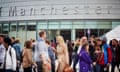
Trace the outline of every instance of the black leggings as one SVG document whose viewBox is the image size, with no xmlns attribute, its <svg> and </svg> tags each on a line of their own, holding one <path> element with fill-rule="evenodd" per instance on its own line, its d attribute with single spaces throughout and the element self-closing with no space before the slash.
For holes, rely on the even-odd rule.
<svg viewBox="0 0 120 72">
<path fill-rule="evenodd" d="M 119 63 L 112 63 L 112 68 L 111 72 L 115 72 L 115 67 L 116 65 L 119 71 L 120 72 L 119 65 Z"/>
<path fill-rule="evenodd" d="M 27 67 L 29 68 L 24 68 L 24 72 L 32 72 L 32 67 Z"/>
<path fill-rule="evenodd" d="M 99 72 L 109 72 L 109 67 L 106 65 L 101 65 L 101 71 Z M 106 68 L 106 71 L 104 71 L 104 68 Z"/>
</svg>

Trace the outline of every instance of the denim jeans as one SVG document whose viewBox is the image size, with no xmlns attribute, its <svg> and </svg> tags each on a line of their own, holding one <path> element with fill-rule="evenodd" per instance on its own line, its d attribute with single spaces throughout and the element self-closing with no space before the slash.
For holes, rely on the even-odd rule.
<svg viewBox="0 0 120 72">
<path fill-rule="evenodd" d="M 73 68 L 74 72 L 76 72 L 76 66 L 79 60 L 79 57 L 77 53 L 73 53 L 73 57 L 72 55 L 73 61 Z"/>
<path fill-rule="evenodd" d="M 96 64 L 94 68 L 95 68 L 94 71 L 95 72 L 100 72 L 101 66 L 98 64 Z"/>
<path fill-rule="evenodd" d="M 2 69 L 0 69 L 0 72 L 4 72 L 4 70 Z"/>
<path fill-rule="evenodd" d="M 37 71 L 39 72 L 43 72 L 42 63 L 43 62 L 36 62 L 37 64 Z"/>
<path fill-rule="evenodd" d="M 119 65 L 119 63 L 112 62 L 111 64 L 112 66 L 111 72 L 115 72 L 115 67 L 116 65 L 119 71 L 120 72 Z"/>
<path fill-rule="evenodd" d="M 12 72 L 14 71 L 10 69 L 6 69 L 8 70 L 5 70 L 5 72 Z"/>
<path fill-rule="evenodd" d="M 32 72 L 32 67 L 27 67 L 29 68 L 24 68 L 24 72 Z"/>
</svg>

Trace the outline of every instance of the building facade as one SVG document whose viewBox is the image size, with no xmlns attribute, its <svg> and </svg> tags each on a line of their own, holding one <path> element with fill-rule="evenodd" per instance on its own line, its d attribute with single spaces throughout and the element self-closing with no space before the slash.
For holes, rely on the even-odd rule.
<svg viewBox="0 0 120 72">
<path fill-rule="evenodd" d="M 74 40 L 78 37 L 84 36 L 85 35 L 89 36 L 91 35 L 100 36 L 104 34 L 119 25 L 120 25 L 120 0 L 0 0 L 0 33 L 7 34 L 10 36 L 15 36 L 16 38 L 20 38 L 22 42 L 29 39 L 34 39 L 38 38 L 38 34 L 39 30 L 43 30 L 43 29 L 47 31 L 48 37 L 50 39 L 54 39 L 56 35 L 60 34 L 63 35 L 66 40 Z"/>
</svg>

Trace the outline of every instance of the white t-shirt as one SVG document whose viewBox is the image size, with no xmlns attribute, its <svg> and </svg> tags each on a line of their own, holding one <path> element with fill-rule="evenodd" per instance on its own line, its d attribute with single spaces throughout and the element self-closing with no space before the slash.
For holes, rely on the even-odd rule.
<svg viewBox="0 0 120 72">
<path fill-rule="evenodd" d="M 80 45 L 78 49 L 77 54 L 79 54 L 81 50 L 82 46 Z"/>
</svg>

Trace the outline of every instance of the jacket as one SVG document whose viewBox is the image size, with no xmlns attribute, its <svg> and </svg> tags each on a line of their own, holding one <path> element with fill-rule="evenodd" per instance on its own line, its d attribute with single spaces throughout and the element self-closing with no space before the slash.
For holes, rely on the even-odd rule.
<svg viewBox="0 0 120 72">
<path fill-rule="evenodd" d="M 6 65 L 5 69 L 13 69 L 11 70 L 16 71 L 16 64 L 17 66 L 16 62 L 17 64 L 16 59 L 16 53 L 14 49 L 14 47 L 13 49 L 10 45 L 8 48 L 8 50 L 6 50 L 5 54 L 6 58 L 5 62 L 6 60 L 5 64 L 6 63 L 5 67 Z M 10 54 L 11 52 L 11 56 Z"/>
<path fill-rule="evenodd" d="M 118 46 L 116 52 L 116 63 L 120 64 L 120 46 Z"/>
<path fill-rule="evenodd" d="M 100 60 L 99 64 L 104 65 L 108 63 L 111 63 L 112 59 L 112 54 L 111 49 L 107 44 L 103 44 L 103 52 L 101 58 L 101 62 Z"/>
<path fill-rule="evenodd" d="M 3 67 L 4 60 L 5 54 L 5 49 L 2 43 L 0 46 L 0 69 L 4 68 Z"/>
<path fill-rule="evenodd" d="M 21 52 L 21 48 L 19 43 L 15 43 L 13 46 L 13 48 L 14 48 L 16 52 L 17 60 L 20 60 L 21 56 L 20 57 Z"/>
<path fill-rule="evenodd" d="M 80 58 L 79 62 L 80 66 L 79 64 L 80 68 L 80 72 L 89 72 L 91 68 L 92 60 L 90 57 L 90 55 L 84 50 L 86 49 L 82 49 L 79 54 L 79 60 Z"/>
<path fill-rule="evenodd" d="M 48 61 L 49 57 L 47 45 L 46 46 L 45 39 L 44 41 L 41 37 L 37 42 L 35 48 L 34 56 L 34 60 L 37 62 L 41 62 L 42 60 L 43 59 L 39 57 L 42 55 L 44 55 L 45 60 Z"/>
<path fill-rule="evenodd" d="M 32 57 L 32 49 L 26 49 L 26 47 L 23 51 L 22 55 L 23 57 L 23 63 L 22 61 L 23 68 L 27 68 L 32 66 L 33 62 Z"/>
</svg>

